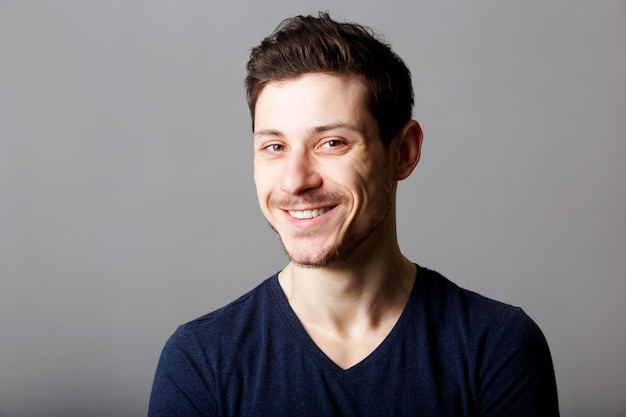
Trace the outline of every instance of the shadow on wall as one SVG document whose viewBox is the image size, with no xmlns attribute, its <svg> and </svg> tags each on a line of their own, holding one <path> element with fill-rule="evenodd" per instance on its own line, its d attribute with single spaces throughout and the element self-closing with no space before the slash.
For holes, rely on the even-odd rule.
<svg viewBox="0 0 626 417">
<path fill-rule="evenodd" d="M 587 417 L 591 416 L 598 417 L 622 417 L 626 416 L 626 409 L 620 411 L 616 411 L 605 413 L 599 412 L 585 411 L 583 412 L 579 411 L 575 411 L 574 413 L 566 414 L 565 415 L 564 410 L 560 410 L 562 416 L 573 417 Z"/>
<path fill-rule="evenodd" d="M 13 410 L 10 414 L 0 409 L 0 417 L 88 417 L 138 417 L 145 417 L 147 414 L 147 405 L 145 410 L 123 410 L 119 408 L 110 407 L 98 408 L 97 406 L 87 407 L 76 407 L 69 406 L 65 407 L 55 407 L 42 412 L 43 407 L 37 407 L 39 411 L 27 410 Z"/>
</svg>

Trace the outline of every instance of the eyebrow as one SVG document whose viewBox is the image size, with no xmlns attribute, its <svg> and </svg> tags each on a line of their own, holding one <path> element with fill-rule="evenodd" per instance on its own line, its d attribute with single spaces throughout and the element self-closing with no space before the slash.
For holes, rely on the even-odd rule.
<svg viewBox="0 0 626 417">
<path fill-rule="evenodd" d="M 312 127 L 308 132 L 309 135 L 322 133 L 333 130 L 338 129 L 345 129 L 361 134 L 363 130 L 358 125 L 342 122 L 336 122 Z M 282 137 L 285 135 L 282 132 L 276 129 L 261 129 L 253 133 L 253 137 L 267 136 Z"/>
</svg>

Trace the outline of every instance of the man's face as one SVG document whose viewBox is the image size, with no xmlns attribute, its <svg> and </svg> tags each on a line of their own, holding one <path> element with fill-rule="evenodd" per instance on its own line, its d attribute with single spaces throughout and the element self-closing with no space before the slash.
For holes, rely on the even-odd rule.
<svg viewBox="0 0 626 417">
<path fill-rule="evenodd" d="M 254 175 L 260 207 L 271 226 L 279 234 L 286 252 L 293 262 L 302 266 L 321 267 L 347 260 L 364 245 L 381 224 L 386 224 L 392 203 L 394 185 L 390 178 L 387 153 L 379 136 L 377 122 L 365 108 L 362 82 L 357 78 L 323 74 L 306 74 L 298 78 L 269 84 L 262 91 L 256 104 L 254 126 Z"/>
</svg>

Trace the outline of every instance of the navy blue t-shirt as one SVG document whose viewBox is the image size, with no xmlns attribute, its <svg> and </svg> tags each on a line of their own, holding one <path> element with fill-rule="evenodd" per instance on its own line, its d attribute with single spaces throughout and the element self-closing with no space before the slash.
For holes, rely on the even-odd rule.
<svg viewBox="0 0 626 417">
<path fill-rule="evenodd" d="M 520 309 L 481 296 L 460 288 L 435 272 L 419 267 L 417 277 L 406 307 L 389 335 L 368 357 L 347 370 L 341 369 L 319 349 L 305 331 L 288 303 L 275 275 L 247 294 L 227 306 L 179 327 L 164 347 L 154 380 L 149 409 L 149 417 L 182 416 L 317 416 L 521 416 L 559 416 L 555 379 L 551 357 L 544 337 L 537 325 Z"/>
</svg>

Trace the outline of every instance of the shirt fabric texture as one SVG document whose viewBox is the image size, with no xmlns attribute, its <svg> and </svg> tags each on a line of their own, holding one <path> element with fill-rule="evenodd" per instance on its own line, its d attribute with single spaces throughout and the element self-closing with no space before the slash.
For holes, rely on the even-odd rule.
<svg viewBox="0 0 626 417">
<path fill-rule="evenodd" d="M 341 369 L 316 346 L 298 320 L 274 275 L 244 296 L 224 307 L 179 327 L 165 345 L 156 372 L 149 407 L 149 417 L 194 416 L 426 416 L 521 416 L 559 416 L 556 386 L 551 356 L 544 336 L 536 324 L 519 308 L 495 301 L 459 287 L 436 272 L 418 266 L 416 280 L 408 301 L 397 323 L 387 337 L 368 357 L 347 370 Z"/>
</svg>

